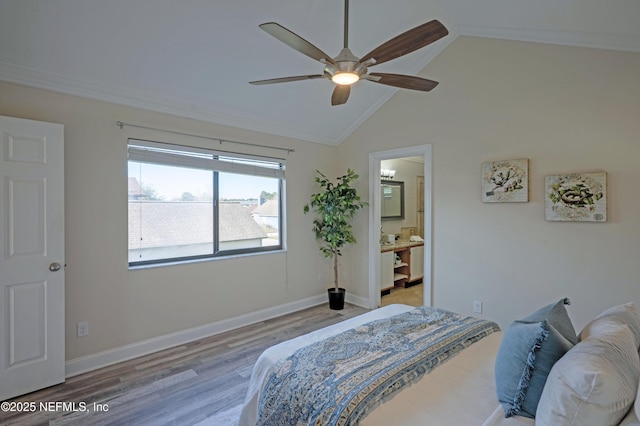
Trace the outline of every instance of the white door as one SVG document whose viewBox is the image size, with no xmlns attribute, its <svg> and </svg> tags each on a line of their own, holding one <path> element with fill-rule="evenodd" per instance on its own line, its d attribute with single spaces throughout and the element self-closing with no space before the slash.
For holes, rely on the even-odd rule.
<svg viewBox="0 0 640 426">
<path fill-rule="evenodd" d="M 0 116 L 0 361 L 0 401 L 63 382 L 65 374 L 64 335 L 64 231 L 63 125 L 53 124 Z"/>
<path fill-rule="evenodd" d="M 381 268 L 381 290 L 388 290 L 394 286 L 394 251 L 382 252 L 380 256 Z"/>
<path fill-rule="evenodd" d="M 410 280 L 412 281 L 424 277 L 424 246 L 410 247 Z"/>
</svg>

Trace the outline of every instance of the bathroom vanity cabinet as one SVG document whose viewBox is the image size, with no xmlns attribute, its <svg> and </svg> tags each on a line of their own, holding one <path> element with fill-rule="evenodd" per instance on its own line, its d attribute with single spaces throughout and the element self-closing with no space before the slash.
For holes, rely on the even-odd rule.
<svg viewBox="0 0 640 426">
<path fill-rule="evenodd" d="M 385 295 L 392 287 L 408 287 L 422 281 L 424 273 L 424 244 L 420 242 L 399 241 L 394 244 L 385 244 L 381 245 L 381 290 Z"/>
</svg>

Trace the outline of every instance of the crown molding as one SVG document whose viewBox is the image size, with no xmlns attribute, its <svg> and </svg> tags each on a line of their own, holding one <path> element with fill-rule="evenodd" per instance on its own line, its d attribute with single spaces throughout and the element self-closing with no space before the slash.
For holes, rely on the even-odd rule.
<svg viewBox="0 0 640 426">
<path fill-rule="evenodd" d="M 189 103 L 176 99 L 163 98 L 148 92 L 129 88 L 119 88 L 99 82 L 89 82 L 19 66 L 0 61 L 0 81 L 12 83 L 95 100 L 198 120 L 273 135 L 328 145 L 337 146 L 362 124 L 400 89 L 385 86 L 386 90 L 354 120 L 334 137 L 305 132 L 279 124 L 275 125 L 262 121 L 254 117 L 231 115 L 205 105 Z M 451 36 L 435 44 L 414 62 L 409 68 L 409 73 L 414 75 L 424 68 L 428 63 L 457 37 L 457 31 L 453 31 Z"/>
<path fill-rule="evenodd" d="M 552 31 L 545 29 L 520 29 L 496 27 L 467 25 L 459 25 L 459 35 L 493 38 L 528 42 L 532 42 L 579 47 L 632 52 L 640 53 L 640 34 L 609 34 L 592 32 L 576 31 Z"/>
<path fill-rule="evenodd" d="M 329 145 L 338 145 L 341 140 L 311 133 L 301 132 L 295 129 L 270 125 L 266 123 L 258 123 L 256 118 L 227 115 L 204 105 L 196 105 L 175 99 L 162 98 L 140 90 L 114 88 L 104 84 L 85 82 L 54 74 L 39 71 L 24 67 L 20 67 L 0 61 L 0 81 L 27 86 L 80 97 L 110 103 L 207 122 L 294 139 Z"/>
</svg>

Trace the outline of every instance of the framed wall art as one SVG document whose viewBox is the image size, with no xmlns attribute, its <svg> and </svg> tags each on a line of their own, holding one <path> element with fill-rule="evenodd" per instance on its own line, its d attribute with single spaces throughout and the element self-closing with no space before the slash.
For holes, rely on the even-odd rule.
<svg viewBox="0 0 640 426">
<path fill-rule="evenodd" d="M 528 182 L 529 178 L 528 173 L 528 159 L 518 159 L 514 160 L 507 160 L 492 162 L 487 162 L 482 164 L 482 202 L 528 202 Z"/>
<path fill-rule="evenodd" d="M 607 222 L 607 172 L 597 172 L 595 173 L 578 173 L 550 176 L 545 176 L 545 220 L 550 221 L 574 221 Z"/>
</svg>

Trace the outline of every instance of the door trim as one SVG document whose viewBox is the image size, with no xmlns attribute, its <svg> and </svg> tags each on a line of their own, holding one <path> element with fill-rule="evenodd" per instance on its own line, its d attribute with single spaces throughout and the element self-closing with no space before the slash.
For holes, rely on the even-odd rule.
<svg viewBox="0 0 640 426">
<path fill-rule="evenodd" d="M 369 291 L 368 308 L 373 309 L 378 308 L 380 304 L 380 233 L 381 222 L 380 213 L 381 198 L 379 189 L 380 183 L 380 164 L 382 160 L 415 156 L 424 156 L 424 162 L 424 233 L 424 276 L 423 280 L 424 290 L 424 305 L 431 306 L 433 302 L 432 297 L 433 290 L 432 283 L 432 201 L 431 197 L 432 191 L 432 144 L 374 152 L 369 154 L 369 198 L 370 202 L 369 211 Z"/>
</svg>

